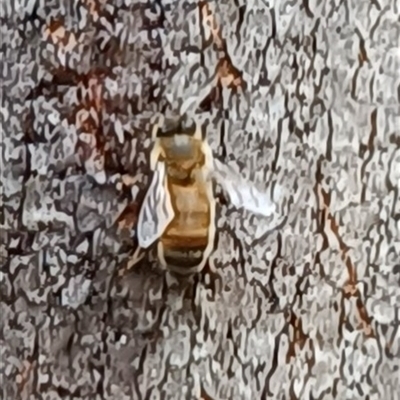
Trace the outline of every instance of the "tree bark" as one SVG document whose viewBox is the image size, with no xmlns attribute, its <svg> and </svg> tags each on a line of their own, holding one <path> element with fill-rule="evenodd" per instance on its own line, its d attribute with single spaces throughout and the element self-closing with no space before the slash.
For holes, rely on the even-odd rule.
<svg viewBox="0 0 400 400">
<path fill-rule="evenodd" d="M 400 285 L 400 52 L 400 12 L 396 2 L 240 1 L 199 2 L 64 0 L 29 3 L 16 9 L 10 1 L 4 3 L 2 31 L 2 148 L 1 245 L 1 374 L 4 399 L 261 399 L 396 399 L 399 391 L 400 346 L 399 313 Z M 149 166 L 153 124 L 160 114 L 184 127 L 199 123 L 215 157 L 235 171 L 240 178 L 272 194 L 280 215 L 260 218 L 245 210 L 233 207 L 216 183 L 217 215 L 215 248 L 202 275 L 180 280 L 159 268 L 153 249 L 139 252 L 135 235 L 138 212 L 152 177 Z"/>
</svg>

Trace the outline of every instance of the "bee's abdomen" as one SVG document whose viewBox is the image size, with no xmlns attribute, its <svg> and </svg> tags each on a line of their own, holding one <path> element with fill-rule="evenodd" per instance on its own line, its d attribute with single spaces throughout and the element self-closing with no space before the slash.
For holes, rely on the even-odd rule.
<svg viewBox="0 0 400 400">
<path fill-rule="evenodd" d="M 168 268 L 176 272 L 185 274 L 194 272 L 197 268 L 201 266 L 204 260 L 206 251 L 208 244 L 208 237 L 192 238 L 184 237 L 166 238 L 164 237 L 160 242 L 163 260 Z"/>
<path fill-rule="evenodd" d="M 204 256 L 204 248 L 200 248 L 196 249 L 194 248 L 192 249 L 164 249 L 164 258 L 167 265 L 171 267 L 181 268 L 183 269 L 190 268 L 194 268 L 198 266 L 202 263 Z"/>
</svg>

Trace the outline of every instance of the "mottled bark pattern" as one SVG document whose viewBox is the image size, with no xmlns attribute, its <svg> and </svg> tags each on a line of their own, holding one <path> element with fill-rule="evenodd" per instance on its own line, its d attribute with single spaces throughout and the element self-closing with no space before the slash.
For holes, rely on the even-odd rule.
<svg viewBox="0 0 400 400">
<path fill-rule="evenodd" d="M 5 0 L 1 2 L 1 71 L 2 87 L 1 120 L 0 363 L 2 399 L 85 399 L 89 400 L 190 399 L 225 400 L 286 399 L 400 400 L 400 198 L 400 6 L 397 0 L 253 0 L 188 1 L 140 0 Z M 233 207 L 216 184 L 217 212 L 215 249 L 202 275 L 180 280 L 158 268 L 154 250 L 137 251 L 136 220 L 150 180 L 151 132 L 157 113 L 180 120 L 182 127 L 200 123 L 216 157 L 248 181 L 273 193 L 281 217 L 261 218 Z"/>
</svg>

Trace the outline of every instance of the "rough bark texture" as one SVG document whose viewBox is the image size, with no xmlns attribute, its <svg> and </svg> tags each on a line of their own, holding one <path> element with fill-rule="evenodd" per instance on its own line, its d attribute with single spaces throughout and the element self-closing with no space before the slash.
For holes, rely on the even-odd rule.
<svg viewBox="0 0 400 400">
<path fill-rule="evenodd" d="M 212 2 L 113 0 L 55 0 L 18 2 L 2 0 L 1 48 L 2 98 L 1 183 L 1 385 L 3 399 L 324 399 L 399 399 L 400 387 L 400 202 L 400 6 L 397 0 L 260 1 L 224 0 Z M 284 223 L 256 218 L 248 212 L 232 208 L 216 186 L 218 240 L 205 273 L 190 280 L 178 280 L 159 269 L 151 250 L 128 272 L 126 267 L 136 252 L 135 221 L 150 178 L 148 162 L 153 118 L 158 113 L 180 116 L 183 104 L 191 104 L 184 118 L 201 120 L 204 132 L 217 158 L 234 168 L 242 177 L 269 190 L 278 184 L 283 190 L 276 201 Z"/>
</svg>

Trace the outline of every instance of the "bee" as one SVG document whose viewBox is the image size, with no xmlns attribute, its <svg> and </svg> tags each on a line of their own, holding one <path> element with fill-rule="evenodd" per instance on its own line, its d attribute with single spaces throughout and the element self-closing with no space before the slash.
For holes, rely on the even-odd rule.
<svg viewBox="0 0 400 400">
<path fill-rule="evenodd" d="M 275 212 L 275 205 L 269 196 L 246 183 L 224 164 L 213 158 L 211 149 L 201 135 L 201 131 L 197 129 L 194 135 L 173 132 L 156 138 L 150 157 L 150 166 L 154 173 L 150 186 L 145 196 L 138 218 L 137 231 L 138 240 L 140 248 L 148 248 L 157 241 L 158 259 L 163 267 L 178 274 L 185 275 L 200 272 L 205 265 L 213 249 L 216 230 L 215 220 L 216 212 L 216 202 L 213 190 L 213 180 L 220 184 L 234 206 L 238 208 L 243 207 L 256 214 L 269 216 Z"/>
</svg>

